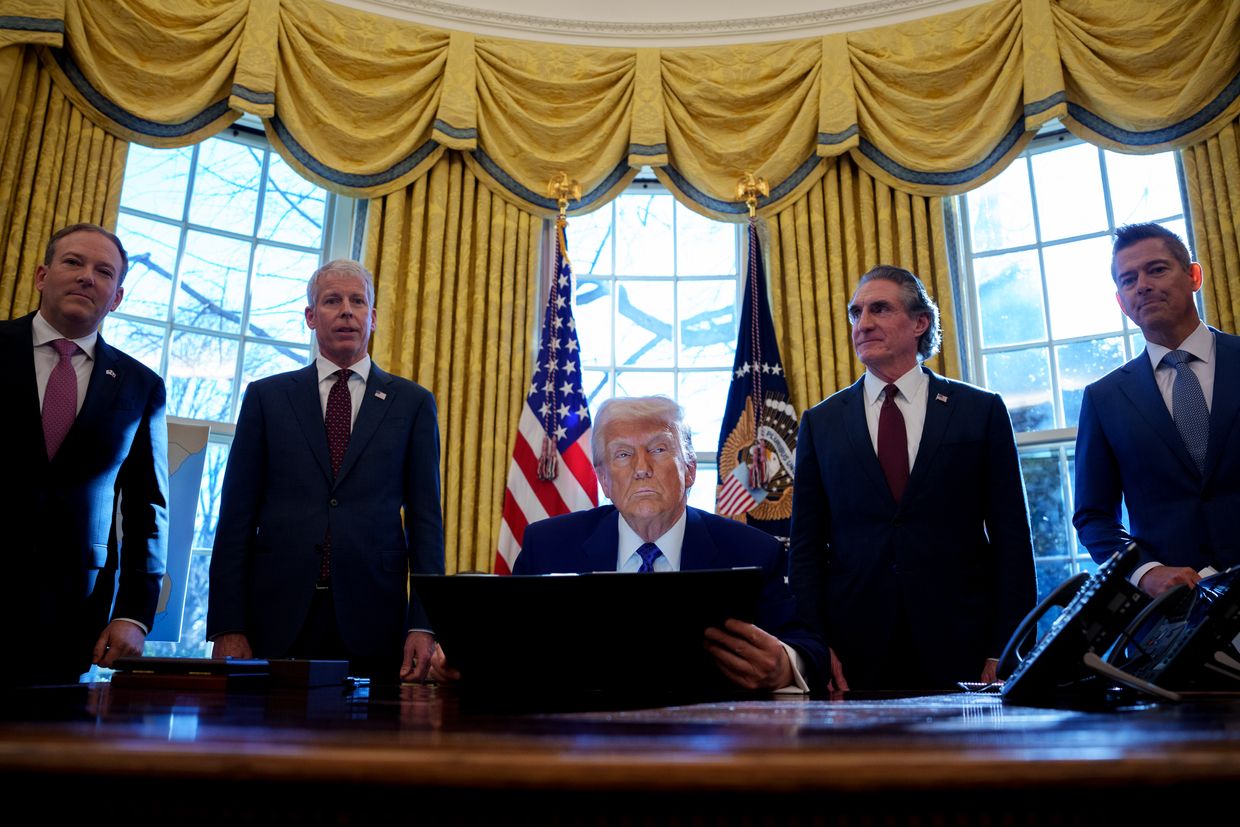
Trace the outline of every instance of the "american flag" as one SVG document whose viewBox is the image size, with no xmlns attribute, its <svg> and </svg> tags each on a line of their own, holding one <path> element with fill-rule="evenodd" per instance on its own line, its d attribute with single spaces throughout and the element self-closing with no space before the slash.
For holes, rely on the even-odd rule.
<svg viewBox="0 0 1240 827">
<path fill-rule="evenodd" d="M 597 484 L 590 449 L 591 419 L 582 385 L 579 346 L 572 310 L 572 272 L 566 249 L 565 222 L 557 222 L 555 266 L 543 319 L 537 365 L 522 414 L 506 487 L 495 572 L 509 575 L 522 546 L 525 528 L 530 522 L 598 505 Z"/>
</svg>

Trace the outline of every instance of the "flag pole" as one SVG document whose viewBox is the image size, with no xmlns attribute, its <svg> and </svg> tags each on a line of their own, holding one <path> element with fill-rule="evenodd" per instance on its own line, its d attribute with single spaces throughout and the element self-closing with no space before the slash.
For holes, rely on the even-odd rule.
<svg viewBox="0 0 1240 827">
<path fill-rule="evenodd" d="M 565 230 L 567 226 L 567 210 L 569 202 L 579 200 L 581 196 L 581 187 L 578 180 L 570 179 L 565 171 L 560 171 L 547 182 L 546 195 L 557 200 L 558 216 L 556 222 L 556 264 L 553 272 L 558 273 L 566 255 Z M 538 463 L 538 479 L 545 481 L 554 481 L 558 474 L 558 448 L 551 436 L 554 432 L 554 390 L 556 378 L 556 360 L 551 358 L 545 391 L 546 399 L 544 418 L 544 433 Z M 553 278 L 549 287 L 549 305 L 555 307 L 559 298 L 559 281 Z M 555 351 L 555 342 L 551 341 L 551 348 Z"/>
<path fill-rule="evenodd" d="M 757 232 L 757 202 L 759 197 L 769 197 L 769 185 L 765 178 L 758 177 L 748 171 L 738 180 L 736 192 L 738 200 L 744 200 L 748 209 L 748 267 L 747 278 L 752 307 L 757 308 L 759 304 L 758 292 L 761 287 L 758 283 L 759 271 L 756 260 L 759 254 Z M 763 407 L 762 373 L 755 369 L 751 384 L 751 392 L 754 440 L 750 453 L 748 466 L 749 488 L 764 488 L 768 481 L 766 477 L 766 450 L 762 440 L 758 435 Z M 751 314 L 751 339 L 753 343 L 753 360 L 755 364 L 763 364 L 759 331 L 759 317 L 756 312 Z"/>
</svg>

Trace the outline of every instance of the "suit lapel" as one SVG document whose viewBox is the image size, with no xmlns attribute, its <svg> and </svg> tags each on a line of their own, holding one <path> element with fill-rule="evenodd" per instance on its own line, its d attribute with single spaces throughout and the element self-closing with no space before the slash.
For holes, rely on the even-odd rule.
<svg viewBox="0 0 1240 827">
<path fill-rule="evenodd" d="M 1193 475 L 1198 476 L 1200 472 L 1189 454 L 1168 410 L 1165 402 L 1157 386 L 1147 352 L 1143 350 L 1137 357 L 1120 368 L 1122 373 L 1119 384 L 1120 390 L 1132 404 L 1138 416 L 1156 433 L 1169 449 Z"/>
<path fill-rule="evenodd" d="M 853 455 L 858 458 L 858 465 L 866 475 L 873 487 L 882 492 L 888 503 L 895 504 L 872 442 L 866 417 L 865 403 L 864 375 L 845 391 L 843 410 L 844 429 Z"/>
<path fill-rule="evenodd" d="M 710 569 L 722 567 L 717 560 L 718 550 L 713 542 L 702 518 L 695 508 L 686 508 L 687 517 L 685 531 L 681 551 L 681 563 L 680 567 L 681 571 Z"/>
<path fill-rule="evenodd" d="M 356 420 L 353 425 L 346 452 L 336 479 L 337 485 L 348 474 L 371 439 L 394 402 L 395 384 L 391 375 L 378 368 L 372 361 L 366 387 Z"/>
<path fill-rule="evenodd" d="M 928 474 L 927 468 L 929 468 L 941 444 L 949 422 L 957 405 L 953 404 L 951 387 L 948 383 L 925 367 L 921 369 L 929 375 L 929 382 L 927 388 L 927 407 L 921 436 L 914 465 L 911 471 L 904 500 L 908 500 L 908 492 L 914 490 Z"/>
<path fill-rule="evenodd" d="M 616 571 L 618 550 L 618 528 L 619 512 L 613 506 L 599 521 L 594 531 L 584 542 L 582 548 L 586 565 L 584 570 L 588 572 L 597 572 Z"/>
<path fill-rule="evenodd" d="M 1221 460 L 1223 450 L 1234 427 L 1240 407 L 1240 338 L 1214 331 L 1216 360 L 1205 473 L 1207 479 L 1215 472 Z"/>
<path fill-rule="evenodd" d="M 316 461 L 329 481 L 333 478 L 324 422 L 321 397 L 319 393 L 317 364 L 312 362 L 309 366 L 290 375 L 287 391 L 290 406 Z"/>
</svg>

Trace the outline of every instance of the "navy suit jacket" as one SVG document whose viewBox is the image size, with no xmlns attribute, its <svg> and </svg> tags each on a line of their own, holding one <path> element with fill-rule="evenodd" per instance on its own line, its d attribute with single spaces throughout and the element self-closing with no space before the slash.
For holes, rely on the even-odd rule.
<svg viewBox="0 0 1240 827">
<path fill-rule="evenodd" d="M 1076 446 L 1076 509 L 1074 521 L 1080 540 L 1099 563 L 1133 539 L 1140 545 L 1140 563 L 1153 562 L 1200 569 L 1210 564 L 1220 571 L 1240 563 L 1240 433 L 1240 338 L 1214 330 L 1216 361 L 1205 471 L 1200 472 L 1190 457 L 1155 382 L 1147 351 L 1084 389 Z M 1120 522 L 1121 498 L 1128 508 L 1129 529 Z"/>
<path fill-rule="evenodd" d="M 840 660 L 851 688 L 884 688 L 877 677 L 885 661 L 916 658 L 922 671 L 940 687 L 978 678 L 988 657 L 998 657 L 1015 627 L 1034 605 L 1036 589 L 1027 506 L 1010 418 L 999 395 L 922 370 L 930 374 L 924 430 L 904 496 L 896 504 L 877 458 L 865 419 L 864 377 L 806 412 L 799 431 L 794 488 L 791 551 L 791 585 L 807 621 L 817 624 Z M 894 619 L 902 613 L 907 620 L 913 652 L 891 651 Z"/>
<path fill-rule="evenodd" d="M 0 432 L 6 434 L 8 462 L 0 502 L 0 522 L 5 532 L 5 569 L 11 585 L 3 602 L 5 629 L 30 629 L 36 645 L 22 655 L 25 660 L 15 673 L 20 679 L 71 681 L 89 667 L 92 647 L 111 617 L 125 617 L 152 626 L 164 570 L 167 536 L 167 437 L 164 383 L 153 371 L 98 338 L 88 387 L 79 414 L 53 460 L 47 458 L 33 357 L 32 314 L 0 323 L 0 375 L 7 377 L 10 389 L 0 410 Z M 120 542 L 115 518 L 118 496 L 120 500 Z"/>
<path fill-rule="evenodd" d="M 439 447 L 436 408 L 431 392 L 406 379 L 388 374 L 373 364 L 339 473 L 333 478 L 315 365 L 255 381 L 246 392 L 228 461 L 211 565 L 207 636 L 245 632 L 256 657 L 282 657 L 296 641 L 309 611 L 319 572 L 319 549 L 330 527 L 332 592 L 340 635 L 354 657 L 399 656 L 407 630 L 431 628 L 420 604 L 409 599 L 409 574 L 443 574 L 444 554 L 439 482 Z"/>
<path fill-rule="evenodd" d="M 773 537 L 752 527 L 688 506 L 681 556 L 681 570 L 722 569 L 753 566 L 761 568 L 764 578 L 756 625 L 797 650 L 808 673 L 803 675 L 811 687 L 824 686 L 829 667 L 825 646 L 813 631 L 798 621 L 794 599 L 785 582 L 787 559 L 783 545 Z M 517 575 L 602 572 L 615 571 L 617 563 L 619 510 L 608 505 L 585 511 L 572 513 L 532 523 L 527 527 L 513 573 Z"/>
</svg>

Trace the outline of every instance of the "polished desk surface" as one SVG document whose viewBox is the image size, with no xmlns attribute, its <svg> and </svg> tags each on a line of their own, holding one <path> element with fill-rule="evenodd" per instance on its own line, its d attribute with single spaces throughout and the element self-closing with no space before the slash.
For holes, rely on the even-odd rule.
<svg viewBox="0 0 1240 827">
<path fill-rule="evenodd" d="M 792 696 L 648 708 L 563 711 L 526 711 L 478 706 L 448 690 L 430 686 L 254 692 L 142 690 L 102 683 L 70 687 L 6 691 L 0 713 L 0 772 L 142 778 L 263 779 L 311 784 L 324 782 L 468 789 L 538 788 L 563 790 L 798 791 L 972 790 L 1004 787 L 1043 788 L 1233 783 L 1240 781 L 1240 701 L 1214 699 L 1173 705 L 1141 703 L 1095 711 L 1017 707 L 990 696 L 963 694 L 823 700 Z"/>
</svg>

